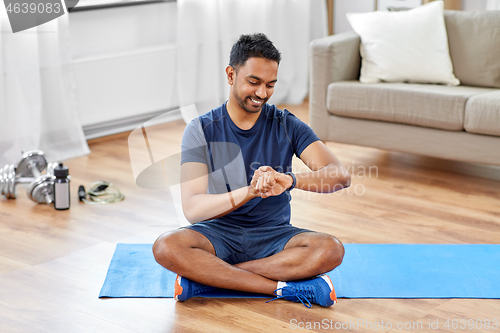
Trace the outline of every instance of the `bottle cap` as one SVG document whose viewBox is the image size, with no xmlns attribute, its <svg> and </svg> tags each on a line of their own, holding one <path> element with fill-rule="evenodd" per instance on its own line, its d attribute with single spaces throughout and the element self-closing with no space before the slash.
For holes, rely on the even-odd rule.
<svg viewBox="0 0 500 333">
<path fill-rule="evenodd" d="M 59 163 L 59 165 L 58 166 L 54 168 L 54 175 L 58 178 L 64 178 L 68 176 L 69 172 L 69 170 L 67 166 L 63 166 L 63 163 Z"/>
</svg>

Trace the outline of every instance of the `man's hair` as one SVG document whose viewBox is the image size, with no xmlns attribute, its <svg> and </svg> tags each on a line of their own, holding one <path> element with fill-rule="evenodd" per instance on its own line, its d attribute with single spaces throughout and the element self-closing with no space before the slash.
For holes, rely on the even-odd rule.
<svg viewBox="0 0 500 333">
<path fill-rule="evenodd" d="M 260 57 L 275 61 L 279 64 L 281 59 L 281 54 L 267 37 L 264 33 L 256 33 L 255 34 L 241 35 L 238 41 L 233 46 L 230 53 L 230 58 L 229 65 L 236 69 L 245 63 L 248 58 L 255 57 Z"/>
</svg>

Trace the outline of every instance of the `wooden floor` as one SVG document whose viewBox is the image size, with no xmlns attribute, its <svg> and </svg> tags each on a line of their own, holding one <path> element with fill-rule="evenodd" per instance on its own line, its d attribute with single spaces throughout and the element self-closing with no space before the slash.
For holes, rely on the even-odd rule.
<svg viewBox="0 0 500 333">
<path fill-rule="evenodd" d="M 443 326 L 447 319 L 500 319 L 500 300 L 464 299 L 341 299 L 335 307 L 307 309 L 300 304 L 283 301 L 267 303 L 260 299 L 194 299 L 178 304 L 172 299 L 97 299 L 116 243 L 152 243 L 160 233 L 177 227 L 178 223 L 171 195 L 167 190 L 149 190 L 138 187 L 135 183 L 129 158 L 128 133 L 90 141 L 91 155 L 67 161 L 71 176 L 71 210 L 58 212 L 48 205 L 37 205 L 29 200 L 21 187 L 16 200 L 0 199 L 0 332 L 272 332 L 293 331 L 301 323 L 327 322 L 332 331 L 344 324 L 342 331 L 364 332 L 370 330 L 365 326 L 356 327 L 348 324 L 362 320 L 374 324 L 376 331 L 392 331 L 384 328 L 391 322 L 394 331 L 398 323 L 405 324 L 409 332 L 429 332 L 429 322 L 439 321 L 439 332 L 454 331 Z M 479 243 L 500 243 L 500 168 L 448 161 L 329 142 L 328 146 L 352 173 L 352 187 L 340 193 L 324 195 L 293 191 L 292 221 L 294 225 L 332 234 L 345 243 L 439 243 L 456 244 Z M 102 206 L 92 206 L 79 203 L 76 196 L 77 185 L 86 185 L 95 180 L 109 180 L 122 189 L 126 199 L 120 203 Z M 150 144 L 163 146 L 165 155 L 178 152 L 184 124 L 180 121 L 156 127 L 148 133 Z M 302 119 L 307 120 L 307 104 L 288 108 Z M 300 161 L 296 161 L 295 170 L 301 170 Z M 325 331 L 316 325 L 316 331 Z"/>
</svg>

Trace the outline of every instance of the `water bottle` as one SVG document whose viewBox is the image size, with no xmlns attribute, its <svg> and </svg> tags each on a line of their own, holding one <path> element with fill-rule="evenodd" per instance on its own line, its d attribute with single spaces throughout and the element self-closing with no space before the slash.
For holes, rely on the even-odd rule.
<svg viewBox="0 0 500 333">
<path fill-rule="evenodd" d="M 59 163 L 59 165 L 54 168 L 54 174 L 56 178 L 54 184 L 54 205 L 55 209 L 60 210 L 65 210 L 70 208 L 70 181 L 68 177 L 69 171 L 68 167 L 63 165 L 63 163 Z"/>
</svg>

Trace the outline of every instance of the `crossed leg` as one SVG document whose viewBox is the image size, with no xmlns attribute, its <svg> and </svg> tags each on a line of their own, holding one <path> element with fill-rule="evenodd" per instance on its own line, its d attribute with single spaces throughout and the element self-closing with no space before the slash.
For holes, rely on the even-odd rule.
<svg viewBox="0 0 500 333">
<path fill-rule="evenodd" d="M 269 257 L 231 265 L 216 257 L 214 248 L 210 241 L 200 233 L 189 229 L 180 229 L 170 233 L 166 233 L 160 236 L 153 245 L 153 251 L 156 261 L 167 269 L 196 282 L 215 287 L 241 291 L 274 295 L 274 291 L 277 287 L 277 281 L 288 281 L 312 277 L 332 270 L 342 262 L 344 251 L 342 244 L 334 237 L 323 233 L 307 232 L 293 236 L 286 245 L 283 251 Z"/>
</svg>

